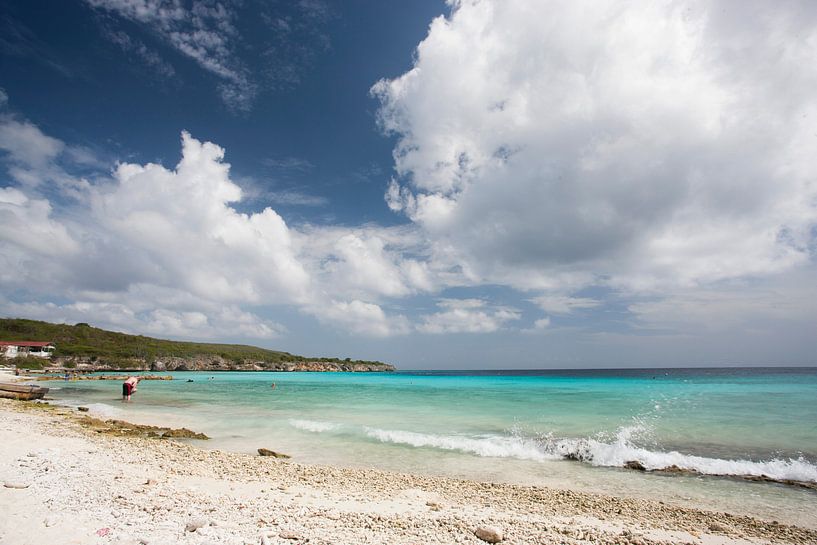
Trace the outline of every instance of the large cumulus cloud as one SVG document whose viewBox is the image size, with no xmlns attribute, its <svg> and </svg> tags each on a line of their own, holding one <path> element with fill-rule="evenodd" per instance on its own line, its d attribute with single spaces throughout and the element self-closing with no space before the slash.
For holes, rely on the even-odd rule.
<svg viewBox="0 0 817 545">
<path fill-rule="evenodd" d="M 119 163 L 110 176 L 74 188 L 75 200 L 58 199 L 58 207 L 37 190 L 47 182 L 53 186 L 52 171 L 60 170 L 55 161 L 65 144 L 42 134 L 36 126 L 7 118 L 0 132 L 36 134 L 55 143 L 55 150 L 29 166 L 29 186 L 0 188 L 0 278 L 4 293 L 16 293 L 14 300 L 0 297 L 0 313 L 70 321 L 87 321 L 133 331 L 182 336 L 267 338 L 286 331 L 283 325 L 259 317 L 254 308 L 288 305 L 331 325 L 363 335 L 384 336 L 408 331 L 405 317 L 381 309 L 382 298 L 410 295 L 428 284 L 426 265 L 406 255 L 419 243 L 405 231 L 368 226 L 353 228 L 302 226 L 293 230 L 272 207 L 253 213 L 239 213 L 232 205 L 242 200 L 242 189 L 230 177 L 230 165 L 224 161 L 224 150 L 214 143 L 202 142 L 183 132 L 181 160 L 173 169 L 157 164 Z"/>
<path fill-rule="evenodd" d="M 385 130 L 400 136 L 394 153 L 397 175 L 386 196 L 389 206 L 421 226 L 434 244 L 455 248 L 460 261 L 481 281 L 506 283 L 517 287 L 567 291 L 598 283 L 632 291 L 699 285 L 726 279 L 779 272 L 807 260 L 817 218 L 817 137 L 813 128 L 817 118 L 816 12 L 797 2 L 772 5 L 761 2 L 548 2 L 464 0 L 453 3 L 451 16 L 436 18 L 417 49 L 415 67 L 396 79 L 380 81 L 372 90 L 382 103 L 379 120 Z"/>
</svg>

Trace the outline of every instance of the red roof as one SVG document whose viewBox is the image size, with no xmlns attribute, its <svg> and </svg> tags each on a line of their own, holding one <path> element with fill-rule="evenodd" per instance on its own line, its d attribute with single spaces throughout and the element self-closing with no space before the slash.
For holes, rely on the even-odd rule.
<svg viewBox="0 0 817 545">
<path fill-rule="evenodd" d="M 53 345 L 49 342 L 23 341 L 0 341 L 0 346 L 12 346 L 35 347 L 43 347 Z"/>
</svg>

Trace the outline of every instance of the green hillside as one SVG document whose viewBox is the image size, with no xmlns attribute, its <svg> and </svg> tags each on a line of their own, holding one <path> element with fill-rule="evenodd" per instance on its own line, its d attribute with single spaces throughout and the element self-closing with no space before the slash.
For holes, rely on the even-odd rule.
<svg viewBox="0 0 817 545">
<path fill-rule="evenodd" d="M 54 343 L 56 347 L 55 356 L 68 356 L 89 357 L 94 359 L 119 360 L 131 358 L 140 358 L 149 362 L 158 357 L 177 357 L 184 358 L 200 356 L 219 356 L 225 359 L 240 362 L 247 360 L 272 363 L 310 361 L 345 363 L 360 363 L 385 365 L 379 362 L 331 358 L 309 358 L 280 351 L 269 350 L 248 345 L 182 342 L 159 339 L 138 335 L 131 335 L 99 329 L 83 323 L 74 325 L 60 324 L 24 319 L 0 319 L 0 341 L 48 341 Z"/>
</svg>

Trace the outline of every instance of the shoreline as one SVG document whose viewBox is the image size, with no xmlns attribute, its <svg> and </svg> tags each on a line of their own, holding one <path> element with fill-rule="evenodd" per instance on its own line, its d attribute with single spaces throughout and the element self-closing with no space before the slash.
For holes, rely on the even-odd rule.
<svg viewBox="0 0 817 545">
<path fill-rule="evenodd" d="M 437 542 L 482 544 L 474 533 L 481 526 L 495 527 L 504 534 L 502 543 L 620 543 L 648 545 L 669 543 L 736 544 L 777 542 L 799 544 L 817 543 L 817 530 L 739 515 L 700 510 L 653 501 L 531 486 L 492 483 L 384 471 L 308 465 L 266 457 L 204 449 L 182 442 L 98 433 L 80 426 L 78 413 L 52 405 L 45 409 L 8 401 L 0 404 L 0 480 L 26 488 L 0 488 L 0 542 L 27 544 L 30 535 L 73 536 L 70 543 L 220 543 L 383 543 Z M 187 533 L 185 526 L 202 522 L 201 526 Z"/>
</svg>

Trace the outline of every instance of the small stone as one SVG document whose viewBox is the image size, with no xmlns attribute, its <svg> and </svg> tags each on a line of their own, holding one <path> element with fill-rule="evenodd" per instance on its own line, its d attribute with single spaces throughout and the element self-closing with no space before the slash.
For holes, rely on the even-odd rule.
<svg viewBox="0 0 817 545">
<path fill-rule="evenodd" d="M 25 489 L 29 487 L 30 485 L 29 483 L 15 482 L 7 482 L 9 481 L 3 483 L 5 488 L 14 489 Z"/>
<path fill-rule="evenodd" d="M 488 543 L 497 543 L 503 541 L 503 536 L 502 532 L 498 528 L 486 526 L 481 526 L 474 531 L 474 535 L 478 538 Z"/>
<path fill-rule="evenodd" d="M 286 459 L 291 458 L 291 456 L 281 453 L 276 452 L 265 448 L 259 448 L 257 453 L 261 456 L 268 457 L 273 457 L 277 458 Z"/>
<path fill-rule="evenodd" d="M 193 519 L 186 524 L 185 529 L 188 532 L 193 532 L 202 527 L 206 526 L 208 522 L 207 519 L 199 518 L 197 519 Z"/>
<path fill-rule="evenodd" d="M 300 536 L 292 532 L 281 532 L 279 535 L 280 538 L 290 540 L 297 540 L 301 539 Z"/>
<path fill-rule="evenodd" d="M 714 522 L 709 525 L 709 530 L 715 532 L 728 532 L 729 528 L 722 524 L 717 522 Z"/>
<path fill-rule="evenodd" d="M 633 470 L 642 471 L 646 471 L 645 467 L 640 461 L 636 460 L 631 460 L 633 461 L 627 461 L 624 465 L 625 468 Z"/>
<path fill-rule="evenodd" d="M 78 409 L 77 410 L 81 412 L 89 412 L 89 408 L 84 406 L 80 406 L 76 408 Z"/>
</svg>

